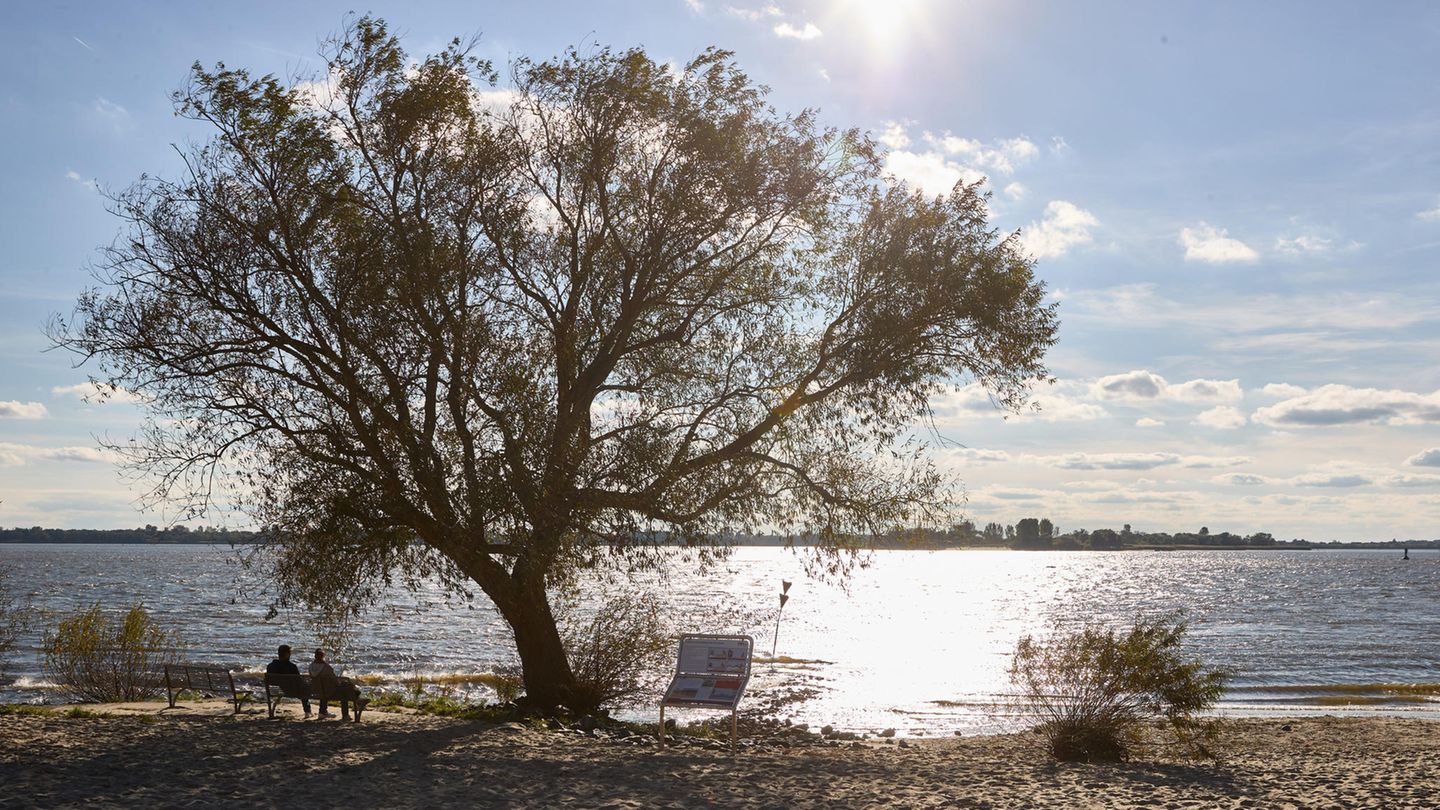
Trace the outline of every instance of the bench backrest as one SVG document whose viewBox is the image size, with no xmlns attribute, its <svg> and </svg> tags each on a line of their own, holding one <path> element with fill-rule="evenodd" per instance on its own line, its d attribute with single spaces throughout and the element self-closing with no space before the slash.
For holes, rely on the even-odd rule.
<svg viewBox="0 0 1440 810">
<path fill-rule="evenodd" d="M 205 692 L 229 692 L 234 690 L 233 676 L 227 668 L 210 665 L 184 664 L 166 664 L 164 668 L 165 684 L 171 688 Z"/>
<path fill-rule="evenodd" d="M 294 674 L 279 674 L 265 673 L 264 682 L 267 687 L 272 687 L 280 690 L 284 695 L 294 697 L 310 697 L 309 676 Z"/>
<path fill-rule="evenodd" d="M 332 675 L 316 678 L 303 674 L 274 674 L 266 673 L 264 683 L 269 687 L 277 689 L 287 697 L 301 697 L 330 700 L 340 698 L 340 685 L 338 679 Z"/>
</svg>

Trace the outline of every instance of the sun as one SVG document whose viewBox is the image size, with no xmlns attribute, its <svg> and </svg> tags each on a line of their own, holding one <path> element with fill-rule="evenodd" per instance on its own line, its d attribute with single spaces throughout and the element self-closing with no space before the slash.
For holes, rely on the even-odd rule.
<svg viewBox="0 0 1440 810">
<path fill-rule="evenodd" d="M 925 0 L 844 0 L 841 12 L 858 33 L 870 40 L 872 47 L 878 51 L 887 52 L 903 47 L 905 42 L 918 33 L 918 27 L 924 23 Z"/>
</svg>

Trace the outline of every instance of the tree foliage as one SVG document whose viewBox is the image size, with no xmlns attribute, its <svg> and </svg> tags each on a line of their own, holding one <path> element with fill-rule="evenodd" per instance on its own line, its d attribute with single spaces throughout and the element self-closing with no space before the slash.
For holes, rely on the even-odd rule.
<svg viewBox="0 0 1440 810">
<path fill-rule="evenodd" d="M 1019 711 L 1046 739 L 1051 755 L 1060 760 L 1093 761 L 1124 761 L 1135 747 L 1144 744 L 1147 721 L 1159 719 L 1188 755 L 1212 756 L 1209 746 L 1215 727 L 1195 717 L 1221 697 L 1229 673 L 1221 669 L 1207 669 L 1202 661 L 1186 659 L 1182 646 L 1186 624 L 1177 618 L 1142 619 L 1123 634 L 1094 624 L 1039 640 L 1027 635 L 1019 641 L 1009 669 Z"/>
<path fill-rule="evenodd" d="M 228 67 L 196 68 L 175 109 L 213 129 L 213 139 L 188 151 L 179 180 L 145 177 L 113 201 L 130 234 L 112 247 L 73 319 L 53 325 L 56 341 L 92 361 L 102 382 L 140 394 L 152 417 L 125 451 L 134 469 L 155 481 L 154 497 L 202 510 L 218 497 L 236 497 L 275 540 L 281 599 L 359 610 L 395 578 L 478 584 L 512 626 L 531 698 L 554 706 L 573 684 L 545 588 L 612 558 L 644 566 L 661 540 L 705 547 L 718 532 L 762 526 L 821 539 L 824 565 L 842 569 L 848 553 L 897 526 L 944 525 L 951 486 L 911 437 L 933 394 L 960 381 L 980 381 L 1005 407 L 1020 408 L 1054 338 L 1057 319 L 1016 240 L 993 231 L 978 183 L 932 199 L 883 176 L 883 154 L 865 134 L 819 127 L 813 114 L 780 115 L 725 51 L 708 49 L 679 70 L 654 62 L 641 49 L 573 51 L 550 61 L 515 60 L 501 90 L 494 69 L 460 42 L 413 62 L 380 21 L 361 17 L 327 45 L 325 76 L 293 85 Z"/>
<path fill-rule="evenodd" d="M 141 700 L 159 693 L 163 688 L 160 676 L 165 664 L 178 662 L 180 643 L 175 635 L 157 623 L 141 605 L 132 606 L 123 616 L 110 616 L 97 604 L 88 609 L 60 620 L 54 631 L 46 633 L 42 645 L 44 669 L 48 677 L 71 696 L 85 701 L 110 702 Z"/>
</svg>

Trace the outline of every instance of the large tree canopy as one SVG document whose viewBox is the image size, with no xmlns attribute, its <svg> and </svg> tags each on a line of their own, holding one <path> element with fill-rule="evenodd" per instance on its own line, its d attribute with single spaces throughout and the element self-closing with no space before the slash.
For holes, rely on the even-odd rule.
<svg viewBox="0 0 1440 810">
<path fill-rule="evenodd" d="M 238 70 L 196 66 L 176 110 L 213 128 L 214 138 L 185 152 L 185 174 L 175 181 L 146 177 L 114 200 L 130 234 L 108 250 L 97 289 L 82 297 L 74 320 L 56 325 L 57 342 L 93 359 L 99 380 L 144 395 L 151 419 L 127 449 L 136 468 L 154 475 L 156 496 L 203 507 L 227 486 L 282 545 L 277 569 L 289 594 L 358 606 L 392 575 L 444 574 L 480 587 L 512 626 L 529 696 L 544 706 L 568 700 L 573 682 L 545 590 L 608 554 L 643 555 L 656 537 L 702 542 L 728 529 L 775 526 L 841 552 L 883 532 L 936 519 L 952 496 L 912 434 L 941 387 L 972 379 L 1015 408 L 1039 379 L 1057 320 L 1015 239 L 989 227 L 984 195 L 974 184 L 932 199 L 882 175 L 882 156 L 868 136 L 818 127 L 813 114 L 780 115 L 723 51 L 709 50 L 678 71 L 637 50 L 573 52 L 551 61 L 516 60 L 505 85 L 461 43 L 414 63 L 380 22 L 363 17 L 328 45 L 326 76 L 291 85 Z"/>
</svg>

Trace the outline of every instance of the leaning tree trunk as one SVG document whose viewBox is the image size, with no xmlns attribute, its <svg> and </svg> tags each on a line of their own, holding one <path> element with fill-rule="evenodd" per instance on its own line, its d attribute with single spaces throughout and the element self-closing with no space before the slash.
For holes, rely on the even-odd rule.
<svg viewBox="0 0 1440 810">
<path fill-rule="evenodd" d="M 508 599 L 495 599 L 500 612 L 512 629 L 517 652 L 520 657 L 527 703 L 548 713 L 563 705 L 574 708 L 575 680 L 543 585 L 515 587 Z"/>
</svg>

